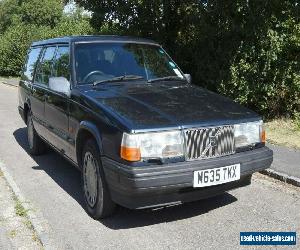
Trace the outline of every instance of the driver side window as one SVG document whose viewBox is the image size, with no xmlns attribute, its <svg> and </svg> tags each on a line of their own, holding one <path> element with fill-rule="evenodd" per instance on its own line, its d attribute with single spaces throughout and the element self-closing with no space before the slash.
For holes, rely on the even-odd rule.
<svg viewBox="0 0 300 250">
<path fill-rule="evenodd" d="M 76 64 L 76 70 L 77 78 L 79 82 L 83 81 L 83 80 L 87 74 L 91 72 L 89 60 L 89 56 L 88 51 L 83 50 L 76 53 L 76 61 L 75 66 Z"/>
</svg>

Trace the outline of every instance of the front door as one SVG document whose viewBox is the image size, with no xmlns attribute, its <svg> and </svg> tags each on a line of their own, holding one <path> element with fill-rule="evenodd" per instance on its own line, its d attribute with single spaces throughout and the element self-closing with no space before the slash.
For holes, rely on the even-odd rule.
<svg viewBox="0 0 300 250">
<path fill-rule="evenodd" d="M 36 72 L 31 89 L 32 93 L 30 98 L 31 110 L 33 115 L 33 119 L 34 127 L 40 136 L 47 139 L 47 130 L 45 120 L 45 98 L 47 91 L 50 74 L 51 75 L 53 59 L 56 51 L 56 46 L 49 47 L 44 47 L 41 58 L 36 68 Z"/>
<path fill-rule="evenodd" d="M 71 141 L 70 141 L 68 128 L 69 126 L 68 122 L 69 120 L 69 99 L 66 95 L 49 89 L 46 95 L 45 110 L 45 118 L 48 125 L 49 131 L 49 139 L 50 143 L 54 145 L 59 150 L 67 156 L 72 159 L 73 158 L 74 148 Z M 59 45 L 53 62 L 53 66 L 52 77 L 64 77 L 68 80 L 70 80 L 69 55 L 69 45 Z"/>
</svg>

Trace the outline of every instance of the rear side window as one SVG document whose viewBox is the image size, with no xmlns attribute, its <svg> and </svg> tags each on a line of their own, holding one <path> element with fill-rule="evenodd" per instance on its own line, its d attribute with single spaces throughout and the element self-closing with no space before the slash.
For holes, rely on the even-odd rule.
<svg viewBox="0 0 300 250">
<path fill-rule="evenodd" d="M 29 52 L 27 62 L 25 68 L 24 74 L 25 80 L 30 81 L 32 81 L 35 67 L 39 57 L 41 50 L 41 48 L 39 47 L 37 48 L 32 48 Z"/>
<path fill-rule="evenodd" d="M 53 76 L 58 77 L 64 77 L 69 80 L 70 76 L 69 61 L 69 47 L 67 46 L 58 46 L 58 47 L 54 61 L 53 74 Z"/>
<path fill-rule="evenodd" d="M 47 47 L 46 49 L 45 47 L 43 54 L 42 59 L 41 59 L 37 69 L 35 80 L 36 83 L 45 84 L 43 85 L 48 85 L 49 81 L 49 77 L 53 76 L 53 66 L 56 47 Z"/>
</svg>

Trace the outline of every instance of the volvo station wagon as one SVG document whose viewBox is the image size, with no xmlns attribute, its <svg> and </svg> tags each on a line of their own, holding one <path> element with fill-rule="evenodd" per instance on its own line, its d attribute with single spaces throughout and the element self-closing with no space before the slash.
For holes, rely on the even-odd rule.
<svg viewBox="0 0 300 250">
<path fill-rule="evenodd" d="M 82 181 L 77 183 L 82 186 L 87 212 L 95 219 L 103 218 L 112 214 L 117 204 L 132 209 L 157 207 L 194 201 L 217 195 L 232 189 L 250 184 L 252 173 L 269 168 L 273 159 L 273 153 L 265 144 L 265 133 L 262 119 L 259 115 L 227 98 L 200 87 L 201 83 L 197 82 L 193 83 L 189 74 L 184 73 L 157 41 L 123 36 L 73 36 L 34 42 L 29 49 L 26 63 L 19 85 L 19 113 L 27 125 L 29 152 L 35 156 L 44 153 L 47 145 L 53 148 L 82 172 Z"/>
</svg>

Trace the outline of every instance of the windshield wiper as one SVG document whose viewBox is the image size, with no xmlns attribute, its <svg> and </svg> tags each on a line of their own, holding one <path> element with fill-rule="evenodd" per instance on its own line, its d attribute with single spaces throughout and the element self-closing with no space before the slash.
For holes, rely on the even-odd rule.
<svg viewBox="0 0 300 250">
<path fill-rule="evenodd" d="M 144 77 L 136 75 L 124 75 L 122 76 L 114 77 L 109 79 L 97 81 L 93 82 L 94 87 L 95 86 L 102 83 L 109 82 L 115 82 L 127 80 L 133 80 L 144 79 Z"/>
<path fill-rule="evenodd" d="M 159 81 L 174 80 L 186 81 L 185 79 L 178 76 L 165 76 L 167 77 L 163 77 L 151 79 L 148 80 L 148 83 Z"/>
</svg>

